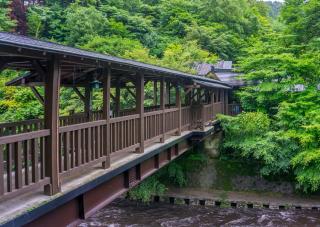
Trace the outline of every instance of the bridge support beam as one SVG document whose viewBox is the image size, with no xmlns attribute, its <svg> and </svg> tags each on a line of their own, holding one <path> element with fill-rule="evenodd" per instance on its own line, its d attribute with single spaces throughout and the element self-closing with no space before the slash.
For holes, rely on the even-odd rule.
<svg viewBox="0 0 320 227">
<path fill-rule="evenodd" d="M 45 128 L 50 130 L 50 134 L 45 141 L 45 176 L 50 178 L 50 184 L 44 187 L 45 194 L 50 195 L 57 194 L 60 190 L 60 184 L 58 164 L 59 130 L 59 94 L 60 88 L 61 66 L 58 57 L 53 57 L 49 63 L 48 72 L 45 78 L 45 95 L 44 116 L 44 120 Z"/>
</svg>

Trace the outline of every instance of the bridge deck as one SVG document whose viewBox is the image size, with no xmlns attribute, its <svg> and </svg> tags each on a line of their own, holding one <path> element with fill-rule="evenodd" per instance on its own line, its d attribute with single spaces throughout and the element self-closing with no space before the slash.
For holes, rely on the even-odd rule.
<svg viewBox="0 0 320 227">
<path fill-rule="evenodd" d="M 113 175 L 121 173 L 130 167 L 130 163 L 137 161 L 138 163 L 151 157 L 151 152 L 160 152 L 173 144 L 177 143 L 182 140 L 190 138 L 196 131 L 185 131 L 179 136 L 172 136 L 163 143 L 157 143 L 145 149 L 145 153 L 136 153 L 127 151 L 114 153 L 111 156 L 111 164 L 109 169 L 102 169 L 100 165 L 98 164 L 91 169 L 85 171 L 85 175 L 81 172 L 66 179 L 62 182 L 61 192 L 51 197 L 44 195 L 41 189 L 20 195 L 12 199 L 1 202 L 0 211 L 0 223 L 4 223 L 13 219 L 19 216 L 21 220 L 30 218 L 30 214 L 24 215 L 25 214 L 40 207 L 44 204 L 49 204 L 73 192 L 75 198 L 77 196 L 76 191 L 80 189 L 82 186 L 87 187 L 90 182 L 93 182 L 101 177 L 110 175 L 110 179 Z M 214 126 L 209 126 L 199 133 L 204 135 L 210 133 L 214 130 Z M 168 161 L 159 167 L 161 167 L 170 162 Z M 171 160 L 172 160 L 179 156 L 173 156 Z M 186 149 L 179 154 L 180 155 L 186 151 Z M 123 193 L 125 191 L 120 191 L 119 195 Z M 154 171 L 147 174 L 151 175 Z M 54 206 L 54 204 L 50 206 Z"/>
</svg>

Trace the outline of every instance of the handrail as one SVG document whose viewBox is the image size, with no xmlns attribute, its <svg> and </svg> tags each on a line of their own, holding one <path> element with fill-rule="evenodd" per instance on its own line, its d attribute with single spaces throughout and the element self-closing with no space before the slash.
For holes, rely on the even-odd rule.
<svg viewBox="0 0 320 227">
<path fill-rule="evenodd" d="M 59 128 L 59 133 L 63 133 L 72 131 L 79 130 L 87 128 L 99 126 L 104 125 L 106 124 L 106 120 L 97 120 L 99 121 L 95 121 L 83 123 L 73 125 L 63 126 Z"/>
<path fill-rule="evenodd" d="M 30 132 L 13 135 L 6 136 L 0 137 L 0 145 L 11 143 L 21 142 L 21 141 L 34 139 L 36 138 L 48 136 L 50 135 L 50 130 L 46 129 L 42 130 L 41 130 Z"/>
</svg>

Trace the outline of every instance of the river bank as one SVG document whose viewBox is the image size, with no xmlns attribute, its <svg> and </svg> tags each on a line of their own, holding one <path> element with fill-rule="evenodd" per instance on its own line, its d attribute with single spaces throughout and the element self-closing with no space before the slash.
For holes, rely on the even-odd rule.
<svg viewBox="0 0 320 227">
<path fill-rule="evenodd" d="M 178 204 L 204 205 L 225 207 L 256 208 L 285 209 L 303 209 L 316 210 L 320 211 L 320 196 L 305 196 L 305 197 L 293 194 L 286 194 L 270 192 L 228 191 L 210 189 L 196 188 L 169 188 L 167 192 L 161 197 L 155 197 L 155 201 L 160 201 Z"/>
<path fill-rule="evenodd" d="M 99 226 L 117 227 L 130 226 L 140 227 L 149 226 L 175 227 L 190 226 L 288 226 L 292 227 L 313 226 L 320 226 L 320 217 L 318 211 L 308 210 L 279 210 L 238 208 L 240 209 L 226 208 L 221 208 L 210 206 L 200 206 L 174 205 L 160 202 L 147 204 L 123 199 L 118 199 L 96 213 L 91 217 L 77 225 L 80 227 Z"/>
</svg>

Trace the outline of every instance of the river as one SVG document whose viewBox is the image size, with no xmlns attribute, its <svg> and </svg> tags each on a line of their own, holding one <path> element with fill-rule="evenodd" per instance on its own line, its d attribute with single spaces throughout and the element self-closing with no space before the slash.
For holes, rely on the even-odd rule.
<svg viewBox="0 0 320 227">
<path fill-rule="evenodd" d="M 304 210 L 281 210 L 261 209 L 239 208 L 223 208 L 204 206 L 173 205 L 162 203 L 152 203 L 148 205 L 122 199 L 118 199 L 99 211 L 94 215 L 78 225 L 80 227 L 98 226 L 119 227 L 125 226 L 138 227 L 156 226 L 171 227 L 194 226 L 288 226 L 292 227 L 295 226 L 299 227 L 306 226 L 320 226 L 320 211 Z"/>
</svg>

